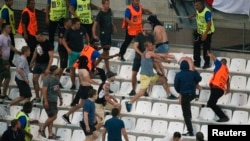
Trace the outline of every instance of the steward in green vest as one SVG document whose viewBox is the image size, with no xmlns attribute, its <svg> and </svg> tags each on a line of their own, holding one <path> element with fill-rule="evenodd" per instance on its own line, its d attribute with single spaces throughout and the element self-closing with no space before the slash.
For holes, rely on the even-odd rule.
<svg viewBox="0 0 250 141">
<path fill-rule="evenodd" d="M 101 10 L 101 8 L 91 3 L 91 0 L 70 0 L 70 3 L 69 10 L 72 15 L 72 18 L 77 17 L 80 19 L 82 25 L 86 30 L 90 38 L 92 38 L 92 30 L 93 20 L 92 11 L 91 13 L 92 8 L 95 9 Z"/>
<path fill-rule="evenodd" d="M 193 14 L 188 17 L 191 18 L 196 16 L 197 30 L 197 31 L 194 32 L 194 47 L 193 54 L 194 64 L 196 67 L 200 67 L 201 60 L 200 55 L 201 57 L 201 44 L 203 47 L 203 57 L 205 62 L 203 67 L 201 68 L 205 69 L 209 68 L 211 66 L 210 61 L 210 57 L 207 55 L 210 50 L 211 46 L 211 44 L 212 36 L 215 31 L 215 27 L 214 25 L 211 10 L 206 7 L 204 2 L 202 1 L 204 0 L 195 0 L 195 5 L 196 13 Z"/>
<path fill-rule="evenodd" d="M 63 21 L 66 17 L 67 13 L 67 0 L 47 0 L 46 13 L 46 17 L 45 22 L 49 25 L 48 29 L 49 37 L 49 41 L 50 41 L 53 46 L 54 44 L 54 37 L 56 32 L 56 28 L 57 30 L 59 26 L 63 25 Z"/>
</svg>

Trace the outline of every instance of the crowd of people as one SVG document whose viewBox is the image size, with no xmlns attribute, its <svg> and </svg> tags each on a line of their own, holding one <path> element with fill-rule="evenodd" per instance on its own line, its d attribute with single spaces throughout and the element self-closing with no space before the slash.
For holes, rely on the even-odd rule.
<svg viewBox="0 0 250 141">
<path fill-rule="evenodd" d="M 187 57 L 184 53 L 174 54 L 169 53 L 169 42 L 167 33 L 164 26 L 157 17 L 148 9 L 143 8 L 139 0 L 133 0 L 125 10 L 125 16 L 122 25 L 126 32 L 125 38 L 118 54 L 110 55 L 109 51 L 111 47 L 112 39 L 113 34 L 117 33 L 117 28 L 113 21 L 113 15 L 110 5 L 110 0 L 101 0 L 102 8 L 93 4 L 88 0 L 84 1 L 80 0 L 48 0 L 46 8 L 46 16 L 45 20 L 48 25 L 48 38 L 42 33 L 38 31 L 39 20 L 38 22 L 35 11 L 35 0 L 27 0 L 27 5 L 23 10 L 21 14 L 21 19 L 17 29 L 15 29 L 14 13 L 12 8 L 13 0 L 5 0 L 5 4 L 1 7 L 0 14 L 1 18 L 0 23 L 1 27 L 0 44 L 0 76 L 2 92 L 0 88 L 1 99 L 12 101 L 5 106 L 8 115 L 10 112 L 10 107 L 24 101 L 23 109 L 16 115 L 15 119 L 11 121 L 11 127 L 6 131 L 2 137 L 4 141 L 29 141 L 34 137 L 30 132 L 30 123 L 38 123 L 38 120 L 30 121 L 29 114 L 32 109 L 32 105 L 36 103 L 42 103 L 48 117 L 44 124 L 40 127 L 39 132 L 42 137 L 50 139 L 56 139 L 61 138 L 52 132 L 53 122 L 57 119 L 58 105 L 62 105 L 63 99 L 60 91 L 63 87 L 60 83 L 60 78 L 66 68 L 69 68 L 70 76 L 72 84 L 70 90 L 78 90 L 70 106 L 72 107 L 68 112 L 61 117 L 69 124 L 71 124 L 69 116 L 80 108 L 83 108 L 83 118 L 80 122 L 80 126 L 83 130 L 86 136 L 86 141 L 93 141 L 98 135 L 97 131 L 104 126 L 102 139 L 104 141 L 108 132 L 108 141 L 120 141 L 123 134 L 125 140 L 129 141 L 123 121 L 119 119 L 121 109 L 121 105 L 111 93 L 110 84 L 114 81 L 117 73 L 110 70 L 109 59 L 118 56 L 121 61 L 126 61 L 124 55 L 130 43 L 134 40 L 133 45 L 136 54 L 133 61 L 132 74 L 132 91 L 127 95 L 132 96 L 130 100 L 126 102 L 126 108 L 129 113 L 135 101 L 139 100 L 142 95 L 148 96 L 147 90 L 150 84 L 159 81 L 162 85 L 167 95 L 167 99 L 171 100 L 175 100 L 179 99 L 183 111 L 184 121 L 187 126 L 188 132 L 183 134 L 183 136 L 194 136 L 191 119 L 191 101 L 196 98 L 196 88 L 200 89 L 199 83 L 202 79 L 199 73 L 195 68 L 200 66 L 200 49 L 203 44 L 203 55 L 205 62 L 203 69 L 211 67 L 210 60 L 212 59 L 215 65 L 214 74 L 210 82 L 211 95 L 207 104 L 207 106 L 212 108 L 219 118 L 218 122 L 225 122 L 230 120 L 216 104 L 219 98 L 230 90 L 229 81 L 229 73 L 225 59 L 218 60 L 210 51 L 211 38 L 215 30 L 211 12 L 204 4 L 201 0 L 195 0 L 196 13 L 189 16 L 191 18 L 196 16 L 197 24 L 197 30 L 194 34 L 194 58 Z M 177 96 L 171 93 L 162 63 L 171 61 L 176 60 L 180 66 L 180 71 L 176 76 L 174 82 L 174 88 L 181 95 Z M 10 67 L 16 67 L 15 80 L 21 96 L 12 100 L 7 94 L 10 78 Z M 58 51 L 60 59 L 60 67 L 53 65 L 55 33 L 58 29 Z M 14 37 L 17 31 L 25 40 L 28 46 L 23 46 L 21 50 L 17 50 L 15 47 Z M 33 83 L 36 97 L 31 100 L 32 96 L 29 77 L 29 72 L 33 73 Z M 105 113 L 105 109 L 110 109 L 113 117 L 104 123 Z M 137 76 L 140 69 L 140 91 L 136 94 Z M 92 18 L 91 9 L 97 9 L 99 11 L 95 19 Z M 78 69 L 78 74 L 80 86 L 76 89 L 76 69 Z M 13 62 L 13 54 L 16 53 L 20 55 L 15 64 Z M 106 69 L 96 67 L 103 59 Z M 101 80 L 101 84 L 93 79 L 94 75 L 99 75 Z M 147 22 L 144 24 L 142 18 L 143 14 L 148 14 Z M 174 136 L 179 139 L 182 137 L 180 133 L 175 133 Z M 100 85 L 98 90 L 93 89 L 92 85 Z M 48 135 L 45 134 L 45 128 L 48 128 Z M 39 79 L 43 80 L 40 87 Z M 98 52 L 102 49 L 102 53 Z M 20 133 L 18 129 L 22 129 Z M 16 136 L 10 137 L 12 134 Z"/>
</svg>

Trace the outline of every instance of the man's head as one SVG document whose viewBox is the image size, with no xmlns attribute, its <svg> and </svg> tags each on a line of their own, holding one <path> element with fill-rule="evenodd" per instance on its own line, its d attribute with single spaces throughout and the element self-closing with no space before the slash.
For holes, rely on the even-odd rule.
<svg viewBox="0 0 250 141">
<path fill-rule="evenodd" d="M 81 26 L 81 23 L 79 18 L 73 18 L 72 21 L 72 26 L 75 30 L 79 30 Z"/>
<path fill-rule="evenodd" d="M 158 19 L 156 15 L 150 15 L 147 19 L 148 22 L 154 27 L 157 25 L 162 25 L 162 24 Z"/>
<path fill-rule="evenodd" d="M 52 65 L 50 68 L 50 73 L 54 75 L 58 75 L 60 71 L 60 70 L 57 65 Z"/>
<path fill-rule="evenodd" d="M 108 10 L 110 7 L 110 1 L 108 0 L 102 0 L 103 9 L 106 10 Z"/>
<path fill-rule="evenodd" d="M 148 35 L 149 34 L 152 32 L 152 27 L 149 23 L 145 23 L 143 26 L 143 30 L 144 34 Z"/>
<path fill-rule="evenodd" d="M 9 34 L 11 31 L 11 27 L 9 23 L 3 23 L 1 27 L 2 31 L 6 33 L 7 34 Z"/>
<path fill-rule="evenodd" d="M 224 58 L 222 58 L 220 62 L 225 65 L 227 64 L 227 60 Z"/>
<path fill-rule="evenodd" d="M 152 41 L 148 40 L 144 42 L 144 46 L 147 51 L 154 51 L 154 47 Z"/>
<path fill-rule="evenodd" d="M 118 74 L 116 73 L 111 72 L 113 71 L 109 71 L 109 73 L 108 71 L 106 75 L 107 79 L 111 80 L 111 82 L 114 82 L 115 80 L 115 76 Z"/>
<path fill-rule="evenodd" d="M 174 132 L 173 137 L 173 141 L 180 141 L 181 137 L 181 133 L 179 132 Z"/>
<path fill-rule="evenodd" d="M 97 98 L 97 90 L 93 89 L 91 89 L 88 93 L 88 97 L 93 99 L 96 100 Z"/>
<path fill-rule="evenodd" d="M 100 45 L 100 44 L 99 40 L 92 38 L 90 41 L 90 46 L 97 50 L 99 45 Z"/>
<path fill-rule="evenodd" d="M 29 57 L 31 53 L 30 50 L 31 49 L 27 46 L 23 46 L 21 50 L 21 52 L 24 56 Z"/>
<path fill-rule="evenodd" d="M 79 62 L 79 64 L 78 68 L 81 69 L 85 69 L 89 70 L 88 65 L 88 58 L 85 56 L 80 56 L 79 59 L 78 64 Z"/>
<path fill-rule="evenodd" d="M 27 0 L 27 7 L 30 9 L 34 10 L 35 8 L 35 0 Z"/>
<path fill-rule="evenodd" d="M 65 20 L 64 18 L 64 25 L 66 28 L 70 28 L 72 25 L 72 20 L 70 18 L 66 18 Z"/>
<path fill-rule="evenodd" d="M 194 5 L 196 10 L 200 12 L 203 10 L 204 6 L 204 1 L 202 0 L 195 0 L 195 1 Z"/>
<path fill-rule="evenodd" d="M 31 102 L 25 102 L 23 106 L 23 111 L 26 113 L 31 113 L 32 109 L 32 105 L 33 106 Z"/>
<path fill-rule="evenodd" d="M 135 6 L 139 6 L 140 2 L 140 0 L 132 0 L 132 5 Z"/>
<path fill-rule="evenodd" d="M 119 116 L 120 112 L 118 108 L 113 108 L 111 112 L 112 116 L 115 117 Z"/>
<path fill-rule="evenodd" d="M 13 119 L 11 122 L 11 128 L 17 129 L 15 130 L 21 129 L 21 125 L 18 119 Z"/>
<path fill-rule="evenodd" d="M 5 0 L 5 4 L 8 6 L 12 6 L 13 4 L 13 0 Z"/>
<path fill-rule="evenodd" d="M 36 39 L 38 42 L 44 42 L 46 40 L 46 36 L 44 36 L 44 34 L 40 32 L 38 34 L 37 32 Z"/>
<path fill-rule="evenodd" d="M 196 141 L 204 141 L 204 136 L 202 132 L 197 132 L 196 135 Z"/>
</svg>

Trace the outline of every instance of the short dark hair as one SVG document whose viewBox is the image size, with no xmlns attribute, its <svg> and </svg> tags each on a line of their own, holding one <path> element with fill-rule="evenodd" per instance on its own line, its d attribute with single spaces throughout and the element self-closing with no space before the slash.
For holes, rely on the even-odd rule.
<svg viewBox="0 0 250 141">
<path fill-rule="evenodd" d="M 34 0 L 27 0 L 27 7 L 31 2 L 32 1 L 36 1 Z"/>
<path fill-rule="evenodd" d="M 73 20 L 70 18 L 65 18 L 64 20 L 64 24 L 67 23 L 67 22 Z"/>
<path fill-rule="evenodd" d="M 80 19 L 78 18 L 74 18 L 73 17 L 72 22 L 73 25 L 77 23 L 78 22 L 80 22 Z"/>
<path fill-rule="evenodd" d="M 85 69 L 89 70 L 88 65 L 88 58 L 85 56 L 80 56 L 78 61 L 79 65 L 78 68 L 81 69 Z"/>
<path fill-rule="evenodd" d="M 181 138 L 181 133 L 177 131 L 175 133 L 174 131 L 173 138 Z"/>
<path fill-rule="evenodd" d="M 23 54 L 27 51 L 31 49 L 27 46 L 23 46 L 21 50 L 22 55 Z"/>
<path fill-rule="evenodd" d="M 12 128 L 16 126 L 19 121 L 18 119 L 13 119 L 11 122 L 11 126 Z"/>
<path fill-rule="evenodd" d="M 118 108 L 113 108 L 111 112 L 111 113 L 113 117 L 117 117 L 118 116 L 120 112 Z"/>
<path fill-rule="evenodd" d="M 90 98 L 94 98 L 92 97 L 97 94 L 97 90 L 93 89 L 91 89 L 88 93 L 88 97 Z"/>
<path fill-rule="evenodd" d="M 196 135 L 196 140 L 199 141 L 204 141 L 204 136 L 202 132 L 197 132 Z"/>
<path fill-rule="evenodd" d="M 110 0 L 102 0 L 102 4 L 105 4 L 106 1 L 110 2 L 108 1 Z"/>
<path fill-rule="evenodd" d="M 4 28 L 7 28 L 5 27 L 11 24 L 7 23 L 3 23 L 1 27 L 2 31 Z"/>
<path fill-rule="evenodd" d="M 30 110 L 32 107 L 33 106 L 31 102 L 25 102 L 23 106 L 23 110 Z"/>
</svg>

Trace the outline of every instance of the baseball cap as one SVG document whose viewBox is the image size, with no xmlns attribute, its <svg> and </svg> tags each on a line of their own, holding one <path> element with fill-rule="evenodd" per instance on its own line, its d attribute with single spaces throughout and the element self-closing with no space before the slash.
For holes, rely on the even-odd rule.
<svg viewBox="0 0 250 141">
<path fill-rule="evenodd" d="M 53 65 L 50 67 L 50 72 L 53 73 L 58 67 L 59 66 Z"/>
<path fill-rule="evenodd" d="M 143 30 L 152 30 L 152 26 L 148 23 L 145 23 L 143 26 Z"/>
<path fill-rule="evenodd" d="M 111 71 L 110 71 L 106 73 L 106 77 L 109 78 L 110 78 L 117 75 L 118 74 Z"/>
</svg>

